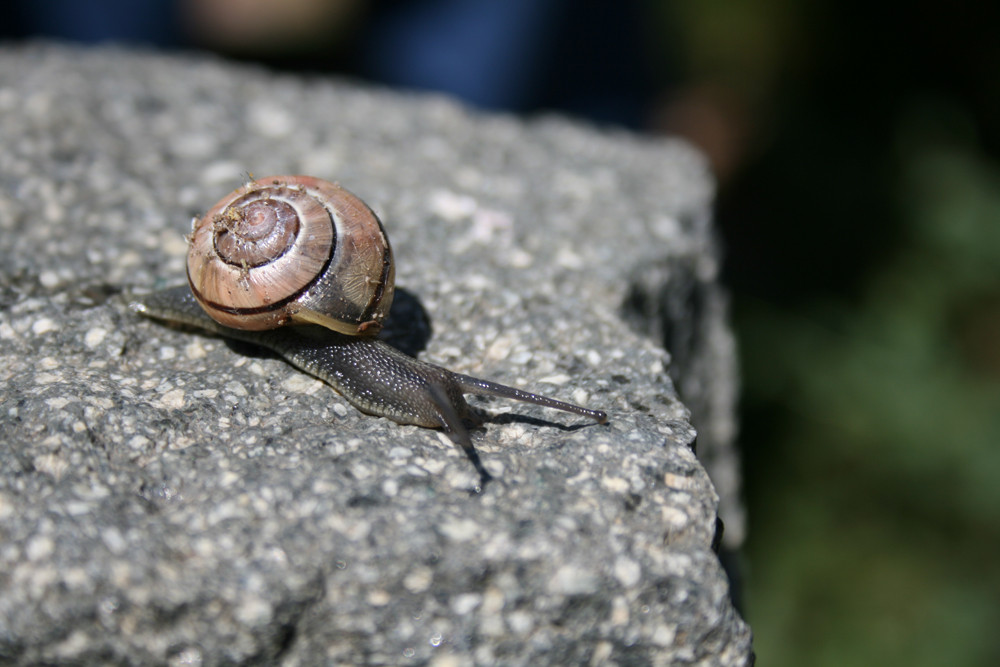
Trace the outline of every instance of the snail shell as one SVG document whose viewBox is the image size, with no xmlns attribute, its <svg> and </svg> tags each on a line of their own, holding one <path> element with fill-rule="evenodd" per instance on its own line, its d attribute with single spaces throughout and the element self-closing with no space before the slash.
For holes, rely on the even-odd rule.
<svg viewBox="0 0 1000 667">
<path fill-rule="evenodd" d="M 211 318 L 222 325 L 243 330 L 268 330 L 290 323 L 313 323 L 349 335 L 375 335 L 388 315 L 394 292 L 394 265 L 389 242 L 379 219 L 360 199 L 337 185 L 309 176 L 276 176 L 249 182 L 220 201 L 193 225 L 187 261 L 188 282 L 195 299 Z"/>
</svg>

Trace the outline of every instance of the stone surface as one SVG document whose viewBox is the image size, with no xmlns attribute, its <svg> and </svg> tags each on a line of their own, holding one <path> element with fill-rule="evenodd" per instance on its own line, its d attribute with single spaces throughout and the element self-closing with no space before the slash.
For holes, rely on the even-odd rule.
<svg viewBox="0 0 1000 667">
<path fill-rule="evenodd" d="M 74 661 L 144 664 L 491 664 L 748 665 L 752 660 L 750 631 L 732 606 L 727 578 L 713 549 L 719 498 L 692 449 L 695 431 L 668 375 L 663 339 L 684 348 L 677 379 L 705 408 L 700 448 L 719 469 L 731 502 L 737 489 L 730 448 L 734 380 L 710 225 L 711 181 L 701 157 L 681 143 L 605 133 L 551 117 L 528 121 L 472 113 L 442 98 L 408 96 L 334 81 L 275 75 L 196 56 L 168 57 L 125 51 L 33 46 L 0 50 L 0 574 L 0 662 L 22 664 Z M 465 456 L 436 432 L 360 415 L 329 388 L 257 349 L 144 321 L 126 309 L 127 295 L 182 281 L 187 221 L 241 182 L 246 174 L 307 173 L 339 181 L 374 206 L 392 238 L 404 303 L 427 320 L 393 323 L 394 335 L 426 330 L 423 357 L 451 368 L 609 410 L 607 427 L 522 404 L 476 400 L 492 418 L 473 435 L 485 465 L 498 478 L 479 495 L 469 493 L 477 478 Z M 683 319 L 687 302 L 698 317 Z"/>
</svg>

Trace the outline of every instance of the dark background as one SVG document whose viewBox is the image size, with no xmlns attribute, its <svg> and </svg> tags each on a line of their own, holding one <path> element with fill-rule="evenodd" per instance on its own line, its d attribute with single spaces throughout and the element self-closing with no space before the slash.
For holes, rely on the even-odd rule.
<svg viewBox="0 0 1000 667">
<path fill-rule="evenodd" d="M 478 107 L 526 114 L 555 110 L 644 133 L 685 135 L 709 155 L 720 183 L 717 216 L 723 238 L 743 366 L 742 436 L 750 529 L 745 558 L 745 609 L 763 665 L 997 665 L 1000 655 L 1000 370 L 1000 3 L 830 0 L 701 0 L 697 2 L 569 0 L 28 0 L 9 3 L 0 34 L 6 41 L 42 37 L 88 42 L 117 41 L 169 49 L 200 49 L 281 69 L 338 74 L 408 88 L 446 91 Z"/>
</svg>

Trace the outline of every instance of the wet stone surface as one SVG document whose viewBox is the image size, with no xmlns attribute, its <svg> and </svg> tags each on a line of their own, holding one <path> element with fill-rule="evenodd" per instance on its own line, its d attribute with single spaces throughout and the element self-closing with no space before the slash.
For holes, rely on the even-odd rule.
<svg viewBox="0 0 1000 667">
<path fill-rule="evenodd" d="M 751 659 L 751 633 L 732 606 L 728 580 L 713 549 L 720 501 L 702 463 L 717 467 L 723 499 L 736 494 L 726 400 L 735 391 L 710 229 L 711 180 L 700 157 L 681 143 L 605 133 L 552 117 L 529 121 L 473 113 L 440 98 L 401 95 L 332 81 L 281 76 L 199 57 L 35 46 L 0 50 L 0 463 L 0 662 L 13 663 L 219 664 L 224 663 L 478 665 L 496 664 L 747 665 Z M 127 309 L 128 296 L 181 282 L 188 221 L 242 182 L 246 174 L 309 173 L 343 183 L 380 213 L 394 247 L 403 304 L 387 332 L 402 345 L 416 340 L 420 357 L 465 372 L 609 411 L 609 425 L 495 399 L 471 399 L 489 417 L 473 440 L 494 481 L 479 495 L 471 492 L 478 478 L 464 453 L 433 431 L 361 415 L 331 389 L 258 348 L 142 320 Z M 666 312 L 677 279 L 703 303 L 693 333 L 678 380 L 704 409 L 696 458 L 691 416 L 669 377 L 668 322 L 641 322 Z M 743 534 L 738 506 L 724 504 L 736 536 Z"/>
</svg>

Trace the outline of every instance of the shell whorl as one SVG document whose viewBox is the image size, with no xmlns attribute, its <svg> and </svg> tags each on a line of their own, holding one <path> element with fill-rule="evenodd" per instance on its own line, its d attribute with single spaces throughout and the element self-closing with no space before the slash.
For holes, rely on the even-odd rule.
<svg viewBox="0 0 1000 667">
<path fill-rule="evenodd" d="M 223 261 L 236 267 L 256 267 L 277 259 L 292 247 L 300 228 L 298 214 L 289 203 L 276 199 L 247 201 L 243 206 L 231 205 L 213 220 L 215 250 Z"/>
<path fill-rule="evenodd" d="M 188 255 L 188 279 L 192 292 L 207 314 L 222 325 L 240 329 L 259 330 L 274 328 L 289 323 L 314 323 L 348 334 L 376 334 L 387 314 L 393 297 L 394 270 L 391 249 L 379 219 L 360 199 L 333 183 L 306 176 L 276 176 L 249 182 L 219 202 L 194 224 Z"/>
</svg>

